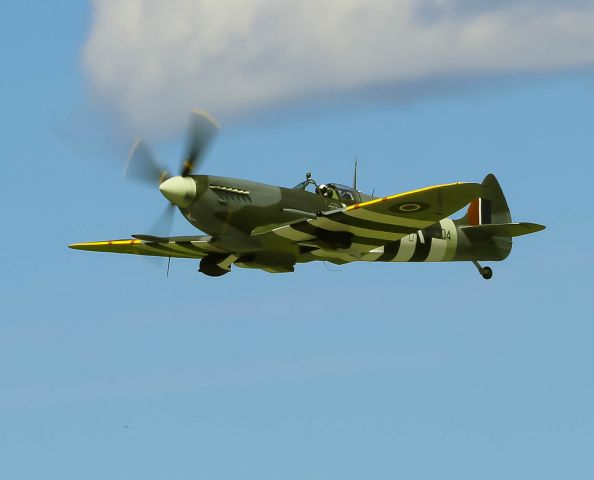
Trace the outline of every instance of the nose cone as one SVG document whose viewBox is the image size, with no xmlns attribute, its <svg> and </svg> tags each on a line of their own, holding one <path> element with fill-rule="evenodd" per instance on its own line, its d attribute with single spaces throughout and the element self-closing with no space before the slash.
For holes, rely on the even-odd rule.
<svg viewBox="0 0 594 480">
<path fill-rule="evenodd" d="M 176 176 L 169 179 L 160 184 L 159 189 L 162 194 L 172 203 L 180 207 L 186 207 L 190 205 L 196 196 L 196 182 L 190 177 L 186 177 Z"/>
</svg>

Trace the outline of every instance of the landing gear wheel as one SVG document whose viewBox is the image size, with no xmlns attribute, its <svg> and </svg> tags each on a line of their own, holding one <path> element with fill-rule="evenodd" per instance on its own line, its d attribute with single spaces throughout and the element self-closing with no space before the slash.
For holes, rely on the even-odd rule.
<svg viewBox="0 0 594 480">
<path fill-rule="evenodd" d="M 474 264 L 478 271 L 484 279 L 488 280 L 492 278 L 493 274 L 493 272 L 491 268 L 487 266 L 483 267 L 482 267 L 478 261 L 474 260 L 471 262 Z"/>
<path fill-rule="evenodd" d="M 483 278 L 487 280 L 491 279 L 493 275 L 493 272 L 491 268 L 487 266 L 486 267 L 482 267 L 480 270 L 480 273 Z"/>
<path fill-rule="evenodd" d="M 224 261 L 226 257 L 225 255 L 210 254 L 202 258 L 200 262 L 198 271 L 208 276 L 213 277 L 218 277 L 226 274 L 230 272 L 230 268 L 223 268 L 220 266 L 220 262 Z"/>
</svg>

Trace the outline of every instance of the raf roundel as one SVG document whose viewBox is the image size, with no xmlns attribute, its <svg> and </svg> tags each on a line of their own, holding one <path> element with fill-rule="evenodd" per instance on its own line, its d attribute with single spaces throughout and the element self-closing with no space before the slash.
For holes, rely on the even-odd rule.
<svg viewBox="0 0 594 480">
<path fill-rule="evenodd" d="M 424 210 L 430 206 L 426 203 L 420 202 L 406 202 L 395 205 L 390 209 L 395 213 L 412 213 Z"/>
<path fill-rule="evenodd" d="M 405 204 L 400 206 L 399 209 L 400 211 L 407 212 L 413 212 L 421 209 L 421 206 L 417 204 L 413 203 L 409 204 Z"/>
</svg>

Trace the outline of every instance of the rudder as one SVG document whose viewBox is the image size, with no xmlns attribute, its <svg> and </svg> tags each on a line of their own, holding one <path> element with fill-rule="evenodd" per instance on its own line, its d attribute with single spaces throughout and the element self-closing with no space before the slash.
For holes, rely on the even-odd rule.
<svg viewBox="0 0 594 480">
<path fill-rule="evenodd" d="M 511 223 L 511 214 L 503 192 L 499 183 L 493 174 L 488 174 L 484 179 L 482 184 L 485 188 L 485 194 L 481 197 L 474 200 L 470 203 L 466 214 L 459 222 L 464 225 L 475 226 L 493 224 L 502 224 Z"/>
</svg>

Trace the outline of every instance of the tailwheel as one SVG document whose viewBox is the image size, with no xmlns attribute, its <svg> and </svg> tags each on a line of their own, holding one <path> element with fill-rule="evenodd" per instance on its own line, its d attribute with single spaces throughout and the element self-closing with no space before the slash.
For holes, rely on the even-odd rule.
<svg viewBox="0 0 594 480">
<path fill-rule="evenodd" d="M 480 273 L 483 278 L 487 280 L 491 279 L 493 275 L 493 272 L 491 268 L 487 266 L 486 267 L 482 267 L 480 270 Z"/>
<path fill-rule="evenodd" d="M 493 275 L 493 272 L 491 268 L 487 266 L 483 267 L 482 267 L 478 261 L 474 261 L 471 263 L 473 263 L 483 278 L 487 280 L 491 279 Z"/>
</svg>

